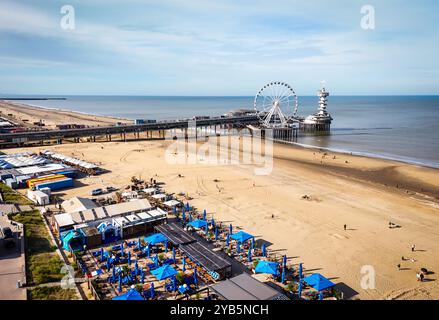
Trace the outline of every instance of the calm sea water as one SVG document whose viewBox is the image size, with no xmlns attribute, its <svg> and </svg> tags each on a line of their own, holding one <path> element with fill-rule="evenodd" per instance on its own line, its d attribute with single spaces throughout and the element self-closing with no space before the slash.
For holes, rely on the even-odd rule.
<svg viewBox="0 0 439 320">
<path fill-rule="evenodd" d="M 428 166 L 439 167 L 439 96 L 333 96 L 329 98 L 328 110 L 334 118 L 331 135 L 322 137 L 300 137 L 298 143 L 340 151 L 399 160 Z M 253 97 L 158 97 L 98 96 L 66 96 L 67 100 L 61 101 L 28 101 L 29 104 L 46 107 L 72 110 L 80 112 L 134 119 L 137 118 L 167 120 L 191 117 L 197 115 L 208 115 L 213 116 L 220 115 L 237 108 L 252 108 L 253 102 Z M 299 97 L 299 114 L 307 115 L 316 111 L 318 102 L 318 97 Z"/>
</svg>

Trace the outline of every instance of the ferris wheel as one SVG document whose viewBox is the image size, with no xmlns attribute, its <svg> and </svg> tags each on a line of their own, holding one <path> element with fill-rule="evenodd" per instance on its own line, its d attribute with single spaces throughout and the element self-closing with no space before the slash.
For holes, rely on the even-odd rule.
<svg viewBox="0 0 439 320">
<path fill-rule="evenodd" d="M 292 87 L 283 82 L 271 82 L 263 87 L 255 96 L 254 105 L 255 112 L 257 113 L 262 125 L 267 128 L 273 128 L 288 127 L 288 118 L 281 109 L 287 112 L 292 112 L 292 117 L 297 116 L 298 106 L 298 98 Z"/>
</svg>

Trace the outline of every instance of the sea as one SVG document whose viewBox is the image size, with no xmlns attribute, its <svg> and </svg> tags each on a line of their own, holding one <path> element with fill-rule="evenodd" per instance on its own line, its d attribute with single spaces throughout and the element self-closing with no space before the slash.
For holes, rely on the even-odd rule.
<svg viewBox="0 0 439 320">
<path fill-rule="evenodd" d="M 401 161 L 424 166 L 439 168 L 439 96 L 330 96 L 328 100 L 328 110 L 334 119 L 332 125 L 330 134 L 326 136 L 300 136 L 297 143 L 307 147 L 316 147 L 329 150 Z M 63 96 L 66 100 L 31 100 L 22 102 L 30 105 L 56 109 L 69 110 L 85 113 L 132 119 L 174 120 L 196 116 L 218 116 L 233 110 L 242 108 L 253 109 L 253 97 L 181 97 L 151 96 Z M 313 96 L 299 97 L 299 115 L 306 116 L 317 111 L 318 106 L 318 96 Z"/>
</svg>

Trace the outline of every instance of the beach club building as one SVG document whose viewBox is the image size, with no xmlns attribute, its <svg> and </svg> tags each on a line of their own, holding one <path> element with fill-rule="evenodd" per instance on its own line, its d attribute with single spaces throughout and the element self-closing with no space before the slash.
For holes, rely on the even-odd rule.
<svg viewBox="0 0 439 320">
<path fill-rule="evenodd" d="M 146 199 L 140 199 L 121 203 L 100 207 L 89 208 L 84 210 L 58 214 L 53 217 L 52 223 L 58 232 L 63 243 L 64 249 L 70 247 L 65 244 L 63 238 L 68 234 L 70 238 L 78 242 L 77 237 L 85 238 L 80 241 L 89 247 L 94 247 L 104 243 L 110 243 L 121 239 L 125 239 L 145 234 L 154 230 L 155 226 L 165 223 L 167 220 L 167 213 L 160 208 L 154 209 Z M 73 210 L 77 209 L 78 205 L 72 205 Z M 76 238 L 72 237 L 72 231 L 75 231 Z M 90 207 L 90 204 L 85 204 L 86 207 Z M 79 201 L 75 199 L 73 202 Z"/>
</svg>

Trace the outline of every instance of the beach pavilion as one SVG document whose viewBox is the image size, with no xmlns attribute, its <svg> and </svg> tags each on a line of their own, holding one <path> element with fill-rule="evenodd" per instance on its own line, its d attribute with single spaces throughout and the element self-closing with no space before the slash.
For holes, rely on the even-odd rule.
<svg viewBox="0 0 439 320">
<path fill-rule="evenodd" d="M 208 223 L 206 221 L 202 220 L 198 219 L 200 220 L 191 221 L 193 222 L 188 223 L 188 225 L 194 227 L 192 228 L 199 229 L 206 228 L 208 227 Z"/>
</svg>

